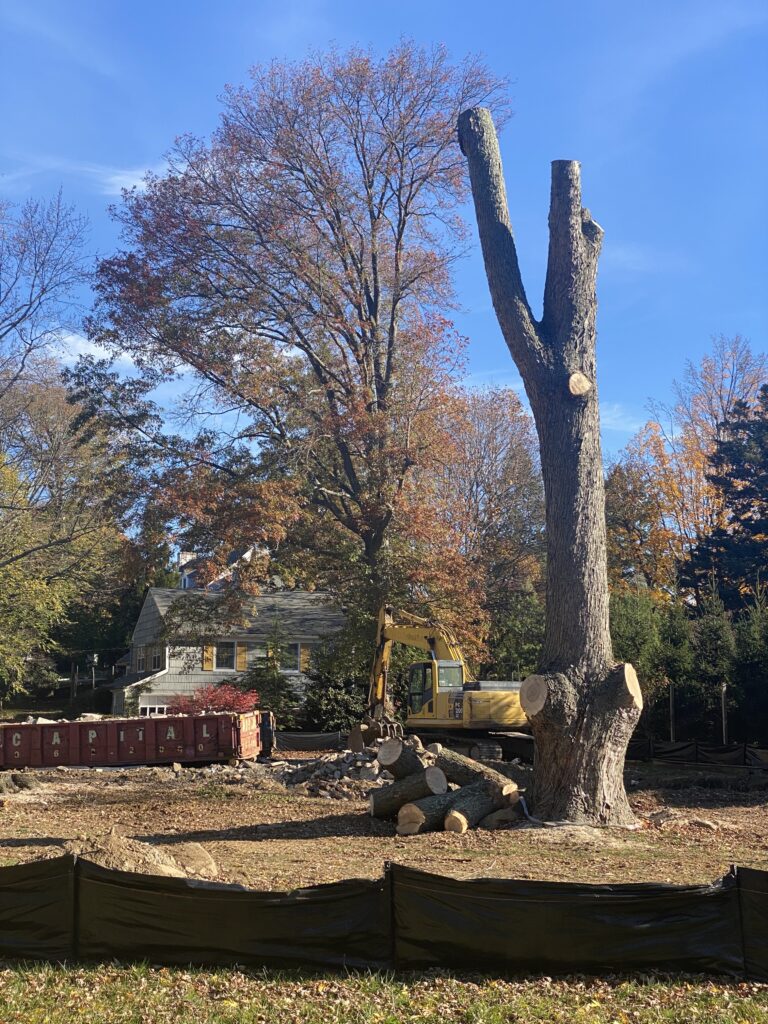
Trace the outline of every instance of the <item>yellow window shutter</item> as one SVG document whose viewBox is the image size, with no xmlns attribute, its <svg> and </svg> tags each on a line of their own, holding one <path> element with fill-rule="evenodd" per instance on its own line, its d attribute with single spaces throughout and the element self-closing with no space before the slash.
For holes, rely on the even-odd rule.
<svg viewBox="0 0 768 1024">
<path fill-rule="evenodd" d="M 300 670 L 303 672 L 307 672 L 310 666 L 311 650 L 311 646 L 306 644 L 300 644 Z"/>
<path fill-rule="evenodd" d="M 247 667 L 247 644 L 243 643 L 237 643 L 236 648 L 236 671 L 246 671 Z"/>
<path fill-rule="evenodd" d="M 214 645 L 204 645 L 202 651 L 202 669 L 205 671 L 214 671 Z"/>
</svg>

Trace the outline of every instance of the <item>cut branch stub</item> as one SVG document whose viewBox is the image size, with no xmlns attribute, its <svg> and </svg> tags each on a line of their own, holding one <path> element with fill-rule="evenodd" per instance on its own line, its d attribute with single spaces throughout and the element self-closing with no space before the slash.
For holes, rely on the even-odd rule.
<svg viewBox="0 0 768 1024">
<path fill-rule="evenodd" d="M 618 706 L 634 708 L 641 712 L 643 706 L 643 698 L 636 671 L 631 663 L 621 663 L 608 675 L 607 684 L 614 687 Z"/>
<path fill-rule="evenodd" d="M 541 711 L 547 701 L 548 689 L 546 676 L 533 674 L 527 677 L 522 684 L 519 695 L 521 707 L 529 720 Z"/>
<path fill-rule="evenodd" d="M 582 396 L 586 394 L 592 389 L 593 385 L 591 381 L 580 371 L 571 374 L 568 381 L 568 388 L 572 396 Z"/>
</svg>

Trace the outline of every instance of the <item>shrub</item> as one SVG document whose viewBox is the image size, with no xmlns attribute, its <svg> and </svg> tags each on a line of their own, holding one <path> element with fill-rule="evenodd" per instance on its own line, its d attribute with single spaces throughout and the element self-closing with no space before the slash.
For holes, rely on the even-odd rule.
<svg viewBox="0 0 768 1024">
<path fill-rule="evenodd" d="M 173 697 L 167 705 L 169 714 L 202 714 L 214 712 L 222 712 L 245 713 L 253 710 L 259 703 L 259 694 L 253 691 L 244 691 L 228 684 L 218 686 L 210 684 L 201 688 L 190 695 L 179 694 Z"/>
</svg>

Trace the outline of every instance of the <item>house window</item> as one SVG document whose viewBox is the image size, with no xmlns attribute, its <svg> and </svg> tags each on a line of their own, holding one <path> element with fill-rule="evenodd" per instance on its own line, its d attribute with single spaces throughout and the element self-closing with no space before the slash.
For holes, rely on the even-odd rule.
<svg viewBox="0 0 768 1024">
<path fill-rule="evenodd" d="M 290 643 L 282 646 L 280 654 L 280 660 L 279 667 L 282 672 L 296 672 L 300 671 L 300 662 L 299 658 L 300 650 L 300 645 L 296 643 Z"/>
<path fill-rule="evenodd" d="M 140 646 L 137 650 L 136 661 L 136 668 L 137 672 L 143 672 L 145 669 L 145 648 Z"/>
<path fill-rule="evenodd" d="M 157 705 L 153 706 L 142 706 L 139 711 L 140 716 L 145 717 L 155 715 L 167 715 L 167 706 Z"/>
<path fill-rule="evenodd" d="M 216 645 L 215 666 L 217 670 L 235 670 L 235 643 L 220 643 Z"/>
<path fill-rule="evenodd" d="M 163 668 L 163 648 L 154 648 L 152 654 L 151 667 L 154 672 Z"/>
</svg>

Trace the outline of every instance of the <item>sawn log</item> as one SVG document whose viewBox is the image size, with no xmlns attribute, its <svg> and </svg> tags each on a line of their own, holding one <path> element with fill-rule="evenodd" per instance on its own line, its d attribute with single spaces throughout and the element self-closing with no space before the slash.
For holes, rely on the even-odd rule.
<svg viewBox="0 0 768 1024">
<path fill-rule="evenodd" d="M 382 768 L 388 771 L 397 779 L 402 779 L 421 770 L 426 764 L 415 748 L 406 741 L 398 739 L 387 739 L 380 747 L 377 755 L 377 759 Z"/>
<path fill-rule="evenodd" d="M 496 786 L 501 795 L 508 798 L 507 802 L 516 798 L 518 788 L 515 782 L 494 769 L 445 747 L 438 743 L 427 746 L 427 751 L 435 756 L 435 763 L 444 773 L 450 782 L 454 782 L 463 787 L 471 785 L 479 781 L 484 780 Z"/>
<path fill-rule="evenodd" d="M 422 768 L 416 772 L 385 787 L 372 790 L 370 794 L 370 812 L 372 816 L 380 818 L 393 817 L 404 804 L 429 796 L 445 794 L 448 788 L 448 782 L 442 770 L 434 766 Z"/>
<path fill-rule="evenodd" d="M 397 835 L 412 835 L 442 829 L 444 821 L 446 815 L 461 792 L 460 789 L 440 795 L 430 796 L 411 803 L 404 804 L 400 809 L 397 820 Z"/>
<path fill-rule="evenodd" d="M 445 830 L 462 834 L 479 823 L 483 819 L 503 805 L 505 798 L 500 792 L 496 784 L 487 780 L 481 780 L 458 791 L 450 809 L 445 816 L 444 823 Z"/>
</svg>

